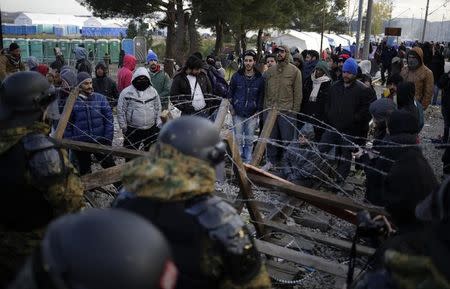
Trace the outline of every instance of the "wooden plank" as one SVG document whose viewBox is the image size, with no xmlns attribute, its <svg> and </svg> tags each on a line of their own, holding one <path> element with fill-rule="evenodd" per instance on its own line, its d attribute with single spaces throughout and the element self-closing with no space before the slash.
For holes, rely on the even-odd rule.
<svg viewBox="0 0 450 289">
<path fill-rule="evenodd" d="M 351 250 L 352 243 L 348 241 L 335 238 L 327 236 L 323 234 L 308 231 L 303 229 L 299 226 L 289 226 L 274 222 L 270 221 L 265 221 L 264 225 L 268 228 L 275 229 L 273 230 L 293 235 L 303 237 L 307 239 L 337 248 L 347 250 Z M 376 249 L 361 245 L 357 245 L 356 248 L 357 254 L 371 256 L 375 253 L 375 250 Z"/>
<path fill-rule="evenodd" d="M 225 98 L 223 98 L 219 107 L 217 115 L 215 119 L 214 124 L 219 130 L 223 127 L 223 123 L 224 123 L 226 116 L 228 112 L 229 102 L 229 100 Z"/>
<path fill-rule="evenodd" d="M 71 91 L 71 92 L 68 97 L 65 104 L 63 112 L 59 120 L 54 136 L 55 139 L 62 139 L 63 136 L 72 112 L 74 105 L 79 94 L 79 90 L 80 89 L 76 88 Z"/>
<path fill-rule="evenodd" d="M 275 257 L 281 258 L 295 263 L 300 265 L 314 268 L 319 271 L 324 272 L 336 276 L 344 278 L 346 277 L 348 268 L 344 265 L 329 261 L 323 258 L 303 253 L 297 251 L 272 244 L 268 242 L 259 240 L 255 240 L 255 244 L 257 248 L 261 253 Z M 355 275 L 359 274 L 360 270 L 355 269 Z"/>
<path fill-rule="evenodd" d="M 62 139 L 60 140 L 56 140 L 56 142 L 59 146 L 70 149 L 80 151 L 84 151 L 88 152 L 97 153 L 109 154 L 121 157 L 128 158 L 133 158 L 143 156 L 147 156 L 148 152 L 138 150 L 134 150 L 121 147 L 108 146 L 100 144 L 90 143 L 77 141 L 66 139 Z"/>
<path fill-rule="evenodd" d="M 89 174 L 82 176 L 81 179 L 85 191 L 111 184 L 121 180 L 123 170 L 127 168 L 131 163 L 125 163 L 120 165 L 119 165 L 102 170 Z"/>
<path fill-rule="evenodd" d="M 230 130 L 225 133 L 225 140 L 227 141 L 229 150 L 231 154 L 233 161 L 233 165 L 238 176 L 238 180 L 240 188 L 240 193 L 249 212 L 251 219 L 255 226 L 256 230 L 258 236 L 264 236 L 263 220 L 262 216 L 260 212 L 257 207 L 256 202 L 253 201 L 255 198 L 252 191 L 250 182 L 247 177 L 245 168 L 244 168 L 240 153 L 233 134 Z"/>
<path fill-rule="evenodd" d="M 252 158 L 251 165 L 257 166 L 259 165 L 261 161 L 266 148 L 267 143 L 267 139 L 269 139 L 274 126 L 278 115 L 278 111 L 275 109 L 271 109 L 265 121 L 264 120 L 264 125 L 256 146 L 253 153 Z"/>
<path fill-rule="evenodd" d="M 291 264 L 287 263 L 276 262 L 276 261 L 268 259 L 265 262 L 266 267 L 269 274 L 269 276 L 279 279 L 284 280 L 293 280 L 298 276 L 300 272 L 305 273 L 306 271 L 305 269 L 301 268 L 299 268 Z"/>
</svg>

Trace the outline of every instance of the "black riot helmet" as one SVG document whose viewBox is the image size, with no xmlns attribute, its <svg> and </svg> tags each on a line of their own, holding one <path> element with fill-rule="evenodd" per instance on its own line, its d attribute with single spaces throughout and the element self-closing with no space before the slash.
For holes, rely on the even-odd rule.
<svg viewBox="0 0 450 289">
<path fill-rule="evenodd" d="M 225 143 L 221 140 L 219 131 L 212 122 L 205 118 L 194 116 L 180 116 L 182 117 L 170 121 L 164 125 L 158 137 L 158 143 L 170 145 L 183 154 L 197 158 L 208 162 L 212 165 L 216 165 L 224 160 L 226 149 Z"/>
<path fill-rule="evenodd" d="M 38 289 L 125 289 L 174 288 L 176 283 L 177 270 L 171 259 L 169 245 L 163 236 L 151 223 L 137 215 L 122 210 L 110 209 L 91 209 L 80 213 L 63 216 L 50 224 L 39 249 L 32 259 L 33 275 Z"/>
<path fill-rule="evenodd" d="M 55 98 L 55 94 L 46 78 L 37 72 L 28 71 L 15 73 L 7 77 L 2 83 L 0 87 L 0 128 L 10 128 L 20 126 L 27 126 L 40 119 L 45 109 Z"/>
</svg>

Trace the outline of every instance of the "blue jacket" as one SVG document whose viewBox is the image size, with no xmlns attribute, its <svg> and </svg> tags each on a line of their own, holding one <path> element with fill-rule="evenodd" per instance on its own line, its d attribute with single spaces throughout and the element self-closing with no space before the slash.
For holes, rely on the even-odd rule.
<svg viewBox="0 0 450 289">
<path fill-rule="evenodd" d="M 243 69 L 241 69 L 233 75 L 230 82 L 229 93 L 230 101 L 237 115 L 243 117 L 249 117 L 253 115 L 257 112 L 262 110 L 265 86 L 264 79 L 261 73 L 255 71 L 255 75 L 250 79 L 246 77 Z"/>
<path fill-rule="evenodd" d="M 66 129 L 64 134 L 64 138 L 80 141 L 95 143 L 99 142 L 103 144 L 111 145 L 114 132 L 114 122 L 112 112 L 106 97 L 98 93 L 94 93 L 85 99 L 80 95 L 77 99 L 74 106 Z"/>
</svg>

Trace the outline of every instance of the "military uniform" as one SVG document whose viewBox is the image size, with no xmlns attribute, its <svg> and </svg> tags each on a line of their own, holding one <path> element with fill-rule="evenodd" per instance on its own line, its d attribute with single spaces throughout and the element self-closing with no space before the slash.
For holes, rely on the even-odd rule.
<svg viewBox="0 0 450 289">
<path fill-rule="evenodd" d="M 8 107 L 9 94 L 5 84 L 9 80 L 13 81 L 16 75 L 8 77 L 2 85 L 2 95 L 0 99 L 0 117 L 2 121 L 2 127 L 0 127 L 0 181 L 2 188 L 2 200 L 0 204 L 0 284 L 6 284 L 14 275 L 25 259 L 39 243 L 46 225 L 54 218 L 65 213 L 76 211 L 83 207 L 83 188 L 80 180 L 74 168 L 69 162 L 66 152 L 57 148 L 51 139 L 47 136 L 50 129 L 46 124 L 37 121 L 42 113 L 36 108 L 21 109 L 20 112 L 27 111 L 23 118 L 36 116 L 35 121 L 16 119 L 14 108 Z M 31 80 L 29 77 L 31 72 L 20 72 L 26 76 L 17 75 L 18 80 L 27 81 L 36 89 L 36 85 L 33 81 L 47 80 L 43 77 L 31 73 Z M 33 102 L 38 102 L 38 97 L 32 96 Z M 28 97 L 24 95 L 24 100 Z M 17 98 L 23 95 L 19 94 Z"/>
<path fill-rule="evenodd" d="M 122 179 L 125 189 L 117 199 L 114 206 L 135 212 L 155 224 L 165 235 L 171 245 L 175 262 L 179 270 L 179 277 L 176 288 L 271 288 L 269 277 L 247 228 L 233 207 L 220 198 L 211 194 L 215 188 L 215 169 L 208 161 L 191 156 L 168 144 L 161 144 L 161 140 L 166 134 L 163 126 L 154 155 L 134 160 L 131 166 L 124 173 Z M 189 121 L 192 117 L 182 117 L 179 121 Z M 184 142 L 190 142 L 183 136 Z M 203 149 L 198 147 L 197 153 Z M 205 118 L 201 121 L 209 122 Z M 169 133 L 171 137 L 177 136 Z"/>
</svg>

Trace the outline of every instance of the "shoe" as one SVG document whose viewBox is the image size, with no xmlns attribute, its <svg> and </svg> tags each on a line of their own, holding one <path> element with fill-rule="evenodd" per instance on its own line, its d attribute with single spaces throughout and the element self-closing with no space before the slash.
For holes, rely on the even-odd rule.
<svg viewBox="0 0 450 289">
<path fill-rule="evenodd" d="M 273 168 L 273 166 L 271 162 L 267 162 L 264 166 L 261 167 L 262 170 L 267 171 L 268 171 Z"/>
</svg>

